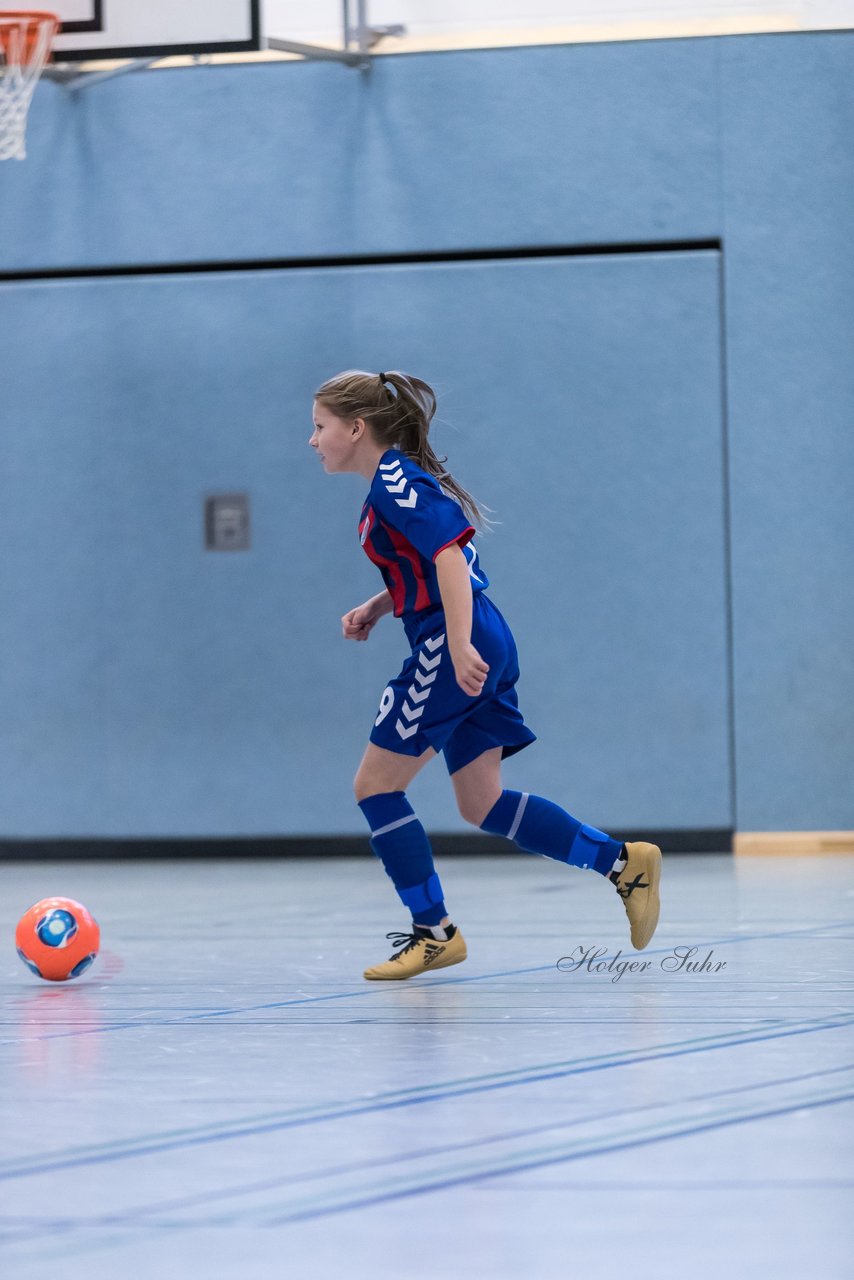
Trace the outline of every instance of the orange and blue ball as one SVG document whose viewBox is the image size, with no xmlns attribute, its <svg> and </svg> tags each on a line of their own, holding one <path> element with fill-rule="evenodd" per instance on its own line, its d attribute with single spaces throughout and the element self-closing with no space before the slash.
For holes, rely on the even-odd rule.
<svg viewBox="0 0 854 1280">
<path fill-rule="evenodd" d="M 16 929 L 16 947 L 21 960 L 34 974 L 48 981 L 64 981 L 77 978 L 89 968 L 97 956 L 100 944 L 99 925 L 84 905 L 72 899 L 56 897 L 41 900 L 35 904 L 21 917 Z"/>
</svg>

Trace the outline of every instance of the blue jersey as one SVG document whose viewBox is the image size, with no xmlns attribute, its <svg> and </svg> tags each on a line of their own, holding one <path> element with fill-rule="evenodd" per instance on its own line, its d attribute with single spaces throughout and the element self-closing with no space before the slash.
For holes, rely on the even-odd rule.
<svg viewBox="0 0 854 1280">
<path fill-rule="evenodd" d="M 379 568 L 394 605 L 394 616 L 402 618 L 410 641 L 416 640 L 429 616 L 442 607 L 435 562 L 437 554 L 455 543 L 463 548 L 468 564 L 473 593 L 478 594 L 490 584 L 481 568 L 472 539 L 475 531 L 457 502 L 443 491 L 438 481 L 402 452 L 391 448 L 382 456 L 362 510 L 359 525 L 360 541 L 367 555 Z"/>
</svg>

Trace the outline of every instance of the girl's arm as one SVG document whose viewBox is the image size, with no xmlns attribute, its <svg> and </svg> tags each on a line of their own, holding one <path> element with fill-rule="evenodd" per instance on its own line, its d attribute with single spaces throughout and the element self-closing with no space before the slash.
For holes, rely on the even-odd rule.
<svg viewBox="0 0 854 1280">
<path fill-rule="evenodd" d="M 367 602 L 367 605 L 372 607 L 377 617 L 381 617 L 393 611 L 393 601 L 390 592 L 385 589 Z"/>
<path fill-rule="evenodd" d="M 454 544 L 443 549 L 436 558 L 437 577 L 445 615 L 447 642 L 458 685 L 470 696 L 475 697 L 481 693 L 489 668 L 471 642 L 472 618 L 472 591 L 468 562 L 460 546 Z"/>
<path fill-rule="evenodd" d="M 392 611 L 393 603 L 389 590 L 384 590 L 361 605 L 350 611 L 342 617 L 342 631 L 344 638 L 363 641 L 367 639 L 372 628 L 379 619 Z"/>
</svg>

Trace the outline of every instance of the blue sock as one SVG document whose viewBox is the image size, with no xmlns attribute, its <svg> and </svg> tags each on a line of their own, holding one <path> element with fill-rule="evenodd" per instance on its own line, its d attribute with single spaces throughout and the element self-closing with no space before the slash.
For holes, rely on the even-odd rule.
<svg viewBox="0 0 854 1280">
<path fill-rule="evenodd" d="M 402 790 L 370 796 L 358 803 L 371 829 L 371 847 L 382 862 L 402 902 L 409 909 L 416 924 L 437 925 L 447 915 L 440 882 L 434 868 L 431 847 L 426 833 Z"/>
<path fill-rule="evenodd" d="M 524 850 L 546 856 L 579 868 L 591 868 L 606 876 L 611 872 L 614 862 L 622 856 L 622 845 L 597 829 L 581 823 L 561 808 L 545 798 L 505 789 L 481 825 L 481 829 L 492 834 L 498 834 L 513 840 Z"/>
</svg>

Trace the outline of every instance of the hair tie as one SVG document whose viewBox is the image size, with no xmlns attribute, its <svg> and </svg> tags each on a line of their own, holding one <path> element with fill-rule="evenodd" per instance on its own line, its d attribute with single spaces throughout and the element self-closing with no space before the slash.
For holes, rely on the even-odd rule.
<svg viewBox="0 0 854 1280">
<path fill-rule="evenodd" d="M 384 384 L 385 383 L 386 375 L 384 372 L 380 372 L 378 375 L 380 382 Z"/>
</svg>

